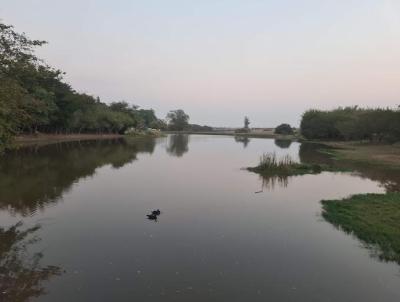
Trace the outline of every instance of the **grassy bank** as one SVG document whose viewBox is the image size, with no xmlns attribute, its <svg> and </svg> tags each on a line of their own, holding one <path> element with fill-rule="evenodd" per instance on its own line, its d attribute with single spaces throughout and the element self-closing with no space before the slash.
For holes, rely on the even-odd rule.
<svg viewBox="0 0 400 302">
<path fill-rule="evenodd" d="M 361 240 L 372 249 L 374 256 L 386 261 L 395 261 L 400 264 L 400 192 L 381 194 L 366 194 L 356 195 L 340 200 L 323 200 L 323 217 L 329 222 L 348 233 L 353 234 Z"/>
<path fill-rule="evenodd" d="M 292 176 L 310 174 L 317 174 L 323 171 L 339 171 L 339 170 L 330 166 L 323 164 L 314 164 L 300 163 L 293 161 L 289 155 L 286 155 L 285 157 L 278 159 L 274 153 L 269 153 L 261 156 L 259 164 L 255 167 L 248 167 L 247 170 L 253 172 L 257 173 L 264 176 Z"/>
</svg>

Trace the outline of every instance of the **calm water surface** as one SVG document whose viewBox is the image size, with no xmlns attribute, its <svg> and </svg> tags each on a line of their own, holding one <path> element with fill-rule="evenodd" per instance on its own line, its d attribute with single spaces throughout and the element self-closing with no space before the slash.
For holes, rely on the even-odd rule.
<svg viewBox="0 0 400 302">
<path fill-rule="evenodd" d="M 357 239 L 340 231 L 322 219 L 320 200 L 345 197 L 353 193 L 383 192 L 398 184 L 384 173 L 326 173 L 281 179 L 263 179 L 240 168 L 255 165 L 263 152 L 276 152 L 278 156 L 288 154 L 297 160 L 317 159 L 318 155 L 305 145 L 267 139 L 242 139 L 219 136 L 188 136 L 176 135 L 167 138 L 70 143 L 27 148 L 0 158 L 0 290 L 0 301 L 263 301 L 400 301 L 400 277 L 398 264 L 381 262 Z M 163 211 L 157 222 L 146 220 L 146 214 L 157 207 Z"/>
</svg>

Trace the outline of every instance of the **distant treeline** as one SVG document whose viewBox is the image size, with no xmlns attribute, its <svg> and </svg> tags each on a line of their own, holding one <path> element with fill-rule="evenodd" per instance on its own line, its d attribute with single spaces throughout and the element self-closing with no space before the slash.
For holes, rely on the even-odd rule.
<svg viewBox="0 0 400 302">
<path fill-rule="evenodd" d="M 392 109 L 364 109 L 356 107 L 350 107 L 340 108 L 329 111 L 311 110 L 307 111 L 303 114 L 300 127 L 302 135 L 308 139 L 324 139 L 347 140 L 367 140 L 383 142 L 395 142 L 400 141 L 400 108 L 396 110 Z"/>
<path fill-rule="evenodd" d="M 16 134 L 24 132 L 29 133 L 41 132 L 52 133 L 79 133 L 83 132 L 90 133 L 122 133 L 130 127 L 145 127 L 162 128 L 166 126 L 164 121 L 158 120 L 153 110 L 140 109 L 125 102 L 114 102 L 109 105 L 90 95 L 76 92 L 71 86 L 62 80 L 63 72 L 51 67 L 34 55 L 34 48 L 43 45 L 46 41 L 31 40 L 24 34 L 16 33 L 12 26 L 0 23 L 0 150 L 6 146 Z"/>
</svg>

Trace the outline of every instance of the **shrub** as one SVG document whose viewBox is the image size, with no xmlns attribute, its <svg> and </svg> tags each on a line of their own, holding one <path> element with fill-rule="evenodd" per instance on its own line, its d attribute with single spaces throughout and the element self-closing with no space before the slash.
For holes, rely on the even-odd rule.
<svg viewBox="0 0 400 302">
<path fill-rule="evenodd" d="M 301 133 L 306 139 L 319 139 L 352 140 L 373 140 L 383 142 L 383 141 L 393 143 L 400 140 L 400 110 L 384 109 L 363 109 L 356 107 L 346 107 L 328 111 L 311 110 L 307 111 L 303 114 L 300 127 Z"/>
<path fill-rule="evenodd" d="M 252 131 L 248 128 L 238 128 L 240 129 L 236 129 L 234 132 L 238 134 L 241 133 L 249 133 Z"/>
<path fill-rule="evenodd" d="M 282 124 L 275 128 L 275 133 L 277 134 L 286 135 L 290 135 L 294 134 L 294 132 L 292 128 L 289 124 Z"/>
</svg>

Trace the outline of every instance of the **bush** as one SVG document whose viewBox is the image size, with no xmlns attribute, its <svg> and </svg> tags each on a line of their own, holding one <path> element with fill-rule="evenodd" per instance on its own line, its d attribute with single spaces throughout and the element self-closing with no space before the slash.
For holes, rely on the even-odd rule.
<svg viewBox="0 0 400 302">
<path fill-rule="evenodd" d="M 209 132 L 213 131 L 213 128 L 209 126 L 203 125 L 203 126 L 196 124 L 190 124 L 189 127 L 191 131 L 196 132 Z"/>
<path fill-rule="evenodd" d="M 277 134 L 286 135 L 293 135 L 294 133 L 293 129 L 292 128 L 289 124 L 282 124 L 277 127 L 276 127 L 274 132 Z"/>
<path fill-rule="evenodd" d="M 248 128 L 241 128 L 237 129 L 233 132 L 238 134 L 243 133 L 249 133 L 252 131 Z"/>
<path fill-rule="evenodd" d="M 309 110 L 303 114 L 300 127 L 301 133 L 306 139 L 363 140 L 367 139 L 371 141 L 386 142 L 393 143 L 400 140 L 400 110 L 384 109 L 363 109 L 356 107 L 348 107 L 344 108 L 340 108 L 330 111 Z"/>
</svg>

